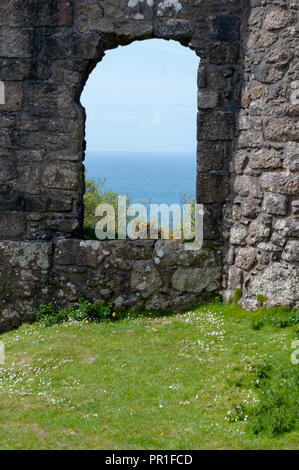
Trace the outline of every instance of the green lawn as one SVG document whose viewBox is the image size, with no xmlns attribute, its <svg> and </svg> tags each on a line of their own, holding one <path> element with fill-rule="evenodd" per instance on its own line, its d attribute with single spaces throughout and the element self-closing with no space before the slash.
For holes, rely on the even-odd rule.
<svg viewBox="0 0 299 470">
<path fill-rule="evenodd" d="M 256 367 L 267 362 L 273 373 L 282 368 L 291 366 L 291 343 L 297 338 L 296 325 L 282 328 L 268 324 L 259 329 L 253 329 L 249 314 L 236 307 L 215 304 L 203 306 L 191 312 L 169 317 L 128 319 L 104 323 L 71 322 L 49 327 L 38 324 L 24 325 L 17 330 L 0 335 L 6 349 L 6 363 L 0 370 L 0 449 L 258 449 L 299 449 L 299 432 L 297 426 L 291 432 L 272 437 L 262 433 L 256 435 L 249 429 L 248 420 L 231 422 L 229 418 L 234 405 L 242 403 L 246 406 L 258 401 L 260 390 L 256 385 Z"/>
</svg>

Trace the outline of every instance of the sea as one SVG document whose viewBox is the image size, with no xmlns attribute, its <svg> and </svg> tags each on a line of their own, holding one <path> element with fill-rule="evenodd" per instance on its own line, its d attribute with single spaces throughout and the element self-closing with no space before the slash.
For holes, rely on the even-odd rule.
<svg viewBox="0 0 299 470">
<path fill-rule="evenodd" d="M 87 151 L 85 159 L 86 176 L 91 179 L 96 180 L 105 178 L 105 187 L 114 191 L 121 195 L 129 195 L 133 203 L 141 203 L 148 207 L 149 203 L 156 204 L 160 204 L 164 203 L 170 205 L 174 203 L 182 204 L 185 196 L 189 200 L 195 197 L 196 169 L 196 157 L 195 152 L 127 152 Z"/>
</svg>

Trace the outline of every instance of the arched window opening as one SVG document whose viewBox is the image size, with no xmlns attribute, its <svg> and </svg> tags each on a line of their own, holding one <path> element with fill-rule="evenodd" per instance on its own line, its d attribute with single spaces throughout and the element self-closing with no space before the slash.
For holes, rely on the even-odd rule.
<svg viewBox="0 0 299 470">
<path fill-rule="evenodd" d="M 185 198 L 191 199 L 195 197 L 196 177 L 196 134 L 197 92 L 196 79 L 199 60 L 194 52 L 174 41 L 153 39 L 136 43 L 108 51 L 103 59 L 92 72 L 82 93 L 81 101 L 86 110 L 86 148 L 85 165 L 87 178 L 85 200 L 88 192 L 92 192 L 97 184 L 102 194 L 128 195 L 132 203 L 143 203 L 148 207 L 149 203 L 164 204 L 183 203 Z M 95 223 L 94 213 L 87 214 L 88 210 L 85 202 L 85 227 Z"/>
</svg>

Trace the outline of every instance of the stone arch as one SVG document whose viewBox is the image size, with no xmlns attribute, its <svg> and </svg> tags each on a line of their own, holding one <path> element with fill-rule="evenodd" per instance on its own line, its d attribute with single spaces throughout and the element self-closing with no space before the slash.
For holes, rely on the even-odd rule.
<svg viewBox="0 0 299 470">
<path fill-rule="evenodd" d="M 197 17 L 188 2 L 174 0 L 153 2 L 145 0 L 129 2 L 125 9 L 120 2 L 102 2 L 102 6 L 95 2 L 79 1 L 74 11 L 75 47 L 78 51 L 90 51 L 83 57 L 89 60 L 84 61 L 75 95 L 77 109 L 81 107 L 79 97 L 88 78 L 93 69 L 102 59 L 107 50 L 146 39 L 155 38 L 178 41 L 184 46 L 192 49 L 201 59 L 198 75 L 198 130 L 197 137 L 198 145 L 197 200 L 206 206 L 205 240 L 223 244 L 221 225 L 223 205 L 229 194 L 229 159 L 231 154 L 234 129 L 234 105 L 237 98 L 236 86 L 238 70 L 240 31 L 241 20 L 239 16 L 215 15 L 211 18 L 212 8 L 208 8 L 201 20 L 200 34 L 195 26 Z M 86 114 L 82 108 L 80 128 Z M 79 197 L 79 202 L 82 197 L 82 192 Z M 82 218 L 82 209 L 79 209 Z"/>
</svg>

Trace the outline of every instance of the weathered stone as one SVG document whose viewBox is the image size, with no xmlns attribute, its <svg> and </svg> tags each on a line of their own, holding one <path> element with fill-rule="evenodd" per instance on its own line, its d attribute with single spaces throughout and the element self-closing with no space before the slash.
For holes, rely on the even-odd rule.
<svg viewBox="0 0 299 470">
<path fill-rule="evenodd" d="M 174 273 L 172 279 L 172 287 L 177 290 L 181 292 L 195 292 L 193 293 L 201 292 L 204 290 L 210 292 L 218 289 L 221 276 L 220 269 L 218 268 L 199 268 L 195 267 L 193 268 L 178 268 Z"/>
<path fill-rule="evenodd" d="M 299 237 L 299 219 L 296 217 L 290 217 L 292 218 L 282 219 L 276 220 L 274 223 L 274 228 L 279 232 L 285 236 L 290 237 Z"/>
<path fill-rule="evenodd" d="M 208 108 L 212 109 L 217 107 L 218 106 L 219 100 L 218 93 L 212 90 L 203 89 L 198 91 L 198 109 L 208 109 Z"/>
<path fill-rule="evenodd" d="M 281 173 L 265 173 L 262 177 L 261 183 L 261 187 L 266 191 L 284 194 L 289 195 L 299 195 L 299 176 L 295 175 L 289 175 Z"/>
<path fill-rule="evenodd" d="M 250 98 L 254 101 L 256 100 L 265 98 L 267 93 L 265 85 L 261 84 L 258 84 L 254 83 L 250 90 Z"/>
<path fill-rule="evenodd" d="M 240 21 L 239 17 L 230 15 L 231 16 L 223 15 L 217 15 L 213 18 L 212 23 L 213 28 L 212 31 L 211 36 L 218 41 L 232 42 L 240 40 Z"/>
<path fill-rule="evenodd" d="M 263 27 L 268 30 L 273 30 L 280 29 L 284 27 L 293 25 L 296 21 L 296 17 L 295 12 L 291 11 L 284 10 L 280 8 L 274 8 L 268 12 L 267 13 L 264 22 Z"/>
<path fill-rule="evenodd" d="M 227 80 L 224 76 L 224 74 L 226 75 L 230 75 L 231 73 L 231 69 L 224 69 L 224 71 L 217 68 L 215 69 L 208 69 L 207 74 L 207 82 L 210 89 L 215 90 L 220 90 L 220 91 L 225 89 L 227 84 Z"/>
<path fill-rule="evenodd" d="M 262 242 L 257 245 L 257 246 L 259 250 L 270 252 L 279 252 L 283 249 L 281 247 L 274 243 L 270 242 Z"/>
<path fill-rule="evenodd" d="M 291 265 L 275 262 L 265 269 L 263 273 L 251 280 L 250 291 L 255 295 L 259 294 L 263 295 L 269 299 L 272 299 L 276 305 L 279 305 L 280 300 L 288 300 L 286 301 L 298 300 L 299 296 L 298 288 L 299 280 L 299 271 L 297 267 Z"/>
<path fill-rule="evenodd" d="M 273 150 L 261 149 L 251 154 L 250 159 L 250 164 L 251 168 L 255 169 L 260 168 L 265 169 L 269 168 L 273 169 L 277 168 L 281 168 L 281 157 Z"/>
<path fill-rule="evenodd" d="M 265 136 L 269 141 L 278 142 L 297 141 L 299 141 L 299 128 L 295 121 L 288 118 L 278 118 L 274 119 L 271 119 L 266 126 L 265 132 Z"/>
<path fill-rule="evenodd" d="M 284 250 L 282 254 L 282 259 L 286 261 L 295 262 L 299 262 L 299 241 L 297 240 L 289 240 L 286 245 Z"/>
<path fill-rule="evenodd" d="M 99 30 L 99 20 L 103 18 L 104 14 L 104 9 L 102 5 L 95 1 L 88 1 L 90 2 L 82 1 L 76 1 L 75 4 L 75 23 L 74 25 L 77 31 L 82 32 L 86 32 L 94 30 Z M 107 15 L 107 8 L 105 12 Z"/>
<path fill-rule="evenodd" d="M 189 266 L 193 265 L 204 266 L 216 266 L 217 262 L 214 250 L 208 247 L 204 247 L 200 250 L 186 250 L 184 244 L 180 243 L 170 243 L 166 240 L 157 240 L 155 245 L 154 256 L 154 260 L 159 268 L 173 266 Z"/>
<path fill-rule="evenodd" d="M 235 173 L 242 174 L 246 167 L 248 160 L 248 152 L 245 150 L 240 150 L 234 155 L 233 160 L 231 164 L 231 171 Z"/>
<path fill-rule="evenodd" d="M 138 261 L 134 264 L 131 279 L 131 288 L 140 292 L 144 295 L 152 294 L 158 290 L 163 284 L 161 276 L 159 272 L 151 261 Z"/>
<path fill-rule="evenodd" d="M 234 122 L 232 113 L 228 112 L 219 112 L 208 112 L 210 113 L 200 112 L 198 114 L 198 140 L 231 140 L 233 136 L 234 128 Z"/>
<path fill-rule="evenodd" d="M 235 264 L 236 262 L 236 266 L 247 271 L 254 265 L 256 258 L 256 253 L 254 248 L 253 248 L 247 247 L 249 248 L 240 248 L 237 254 Z"/>
<path fill-rule="evenodd" d="M 201 303 L 204 298 L 204 294 L 200 294 L 188 293 L 185 292 L 181 293 L 176 293 L 176 295 L 167 293 L 155 293 L 146 303 L 144 308 L 148 311 L 162 310 L 167 311 L 181 312 L 183 310 L 184 310 L 192 305 L 197 305 Z"/>
<path fill-rule="evenodd" d="M 257 243 L 258 242 L 265 240 L 269 237 L 270 233 L 271 230 L 269 226 L 265 225 L 264 221 L 260 218 L 259 218 L 251 222 L 248 232 L 247 242 L 249 245 L 253 245 Z"/>
<path fill-rule="evenodd" d="M 113 240 L 109 242 L 109 247 L 112 249 L 113 255 L 116 259 L 123 260 L 124 264 L 131 260 L 135 261 L 140 260 L 152 259 L 153 255 L 153 251 L 155 243 L 153 240 L 139 240 L 133 241 Z"/>
<path fill-rule="evenodd" d="M 256 218 L 259 215 L 260 211 L 260 206 L 259 201 L 255 199 L 250 197 L 246 199 L 245 199 L 243 203 L 242 202 L 241 211 L 242 215 L 247 218 L 252 219 Z"/>
<path fill-rule="evenodd" d="M 280 194 L 266 193 L 265 196 L 264 200 L 264 204 L 263 206 L 265 211 L 270 214 L 279 215 L 286 215 L 287 211 L 287 198 L 284 196 Z"/>
<path fill-rule="evenodd" d="M 4 182 L 9 181 L 15 179 L 17 175 L 15 165 L 13 161 L 8 157 L 10 156 L 4 156 L 0 155 L 0 182 Z"/>
<path fill-rule="evenodd" d="M 280 66 L 286 66 L 288 62 L 292 59 L 293 55 L 293 51 L 291 50 L 287 50 L 284 48 L 284 44 L 280 42 L 278 42 L 271 48 L 270 52 L 267 57 L 266 60 L 267 63 L 273 63 L 278 64 L 278 62 Z"/>
<path fill-rule="evenodd" d="M 0 213 L 0 238 L 4 239 L 9 238 L 19 238 L 25 236 L 26 226 L 26 219 L 24 214 L 16 212 L 10 212 L 12 213 L 4 214 Z"/>
<path fill-rule="evenodd" d="M 29 58 L 33 56 L 35 43 L 33 30 L 29 29 L 21 28 L 15 28 L 4 26 L 0 26 L 0 57 L 25 58 Z"/>
<path fill-rule="evenodd" d="M 228 289 L 232 292 L 236 291 L 234 290 L 241 287 L 242 283 L 242 270 L 236 267 L 237 266 L 231 266 L 228 273 Z"/>
<path fill-rule="evenodd" d="M 106 242 L 86 240 L 74 240 L 64 239 L 62 240 L 58 240 L 55 251 L 54 262 L 60 265 L 66 265 L 85 266 L 96 267 L 111 253 L 109 245 Z"/>
<path fill-rule="evenodd" d="M 293 171 L 299 171 L 299 144 L 294 142 L 290 142 L 286 144 L 285 149 L 285 155 L 286 153 L 285 160 L 285 167 L 290 170 Z"/>
<path fill-rule="evenodd" d="M 221 143 L 211 142 L 207 142 L 199 141 L 197 147 L 197 172 L 205 172 L 213 170 L 215 171 L 223 169 L 223 163 L 225 158 L 226 152 L 226 147 Z"/>
<path fill-rule="evenodd" d="M 237 46 L 235 45 L 221 44 L 217 44 L 219 45 L 214 46 L 210 54 L 210 62 L 213 64 L 222 65 L 229 64 L 233 64 L 237 61 L 239 54 L 239 50 Z"/>
<path fill-rule="evenodd" d="M 209 173 L 211 174 L 197 174 L 197 202 L 202 203 L 223 202 L 229 194 L 229 186 L 225 177 L 221 174 Z"/>
<path fill-rule="evenodd" d="M 190 24 L 188 21 L 177 19 L 178 20 L 172 19 L 168 19 L 166 20 L 162 19 L 157 21 L 155 29 L 155 36 L 158 38 L 164 38 L 166 37 L 172 39 L 187 39 L 191 37 L 192 33 Z"/>
<path fill-rule="evenodd" d="M 3 104 L 0 103 L 0 110 L 4 109 L 3 110 L 11 112 L 17 112 L 21 110 L 23 99 L 23 89 L 22 84 L 16 83 L 6 83 L 5 88 L 5 103 Z"/>
<path fill-rule="evenodd" d="M 261 195 L 260 180 L 261 179 L 257 177 L 253 177 L 245 175 L 240 175 L 235 178 L 234 184 L 234 188 L 235 192 L 241 196 L 243 196 L 260 197 Z"/>
<path fill-rule="evenodd" d="M 240 131 L 238 142 L 240 150 L 241 149 L 246 149 L 251 148 L 249 149 L 259 148 L 263 145 L 264 139 L 263 141 L 263 136 L 258 132 L 256 130 L 248 129 L 250 130 L 245 130 L 241 132 Z"/>
<path fill-rule="evenodd" d="M 241 223 L 237 223 L 231 228 L 230 237 L 230 243 L 234 245 L 235 244 L 240 245 L 244 245 L 246 244 L 247 230 L 245 226 L 240 224 Z"/>
<path fill-rule="evenodd" d="M 297 200 L 296 202 L 296 200 L 292 202 L 292 213 L 296 216 L 298 216 L 299 214 L 299 201 Z"/>
<path fill-rule="evenodd" d="M 80 171 L 78 165 L 74 163 L 65 164 L 59 163 L 61 164 L 51 164 L 46 167 L 42 180 L 44 185 L 49 188 L 66 189 L 77 189 L 79 185 L 80 180 L 79 171 Z"/>
<path fill-rule="evenodd" d="M 52 248 L 50 243 L 42 242 L 31 242 L 9 241 L 0 241 L 0 264 L 9 267 L 18 267 L 24 269 L 33 269 L 46 270 L 50 268 L 50 259 Z"/>
<path fill-rule="evenodd" d="M 117 292 L 123 292 L 128 293 L 130 289 L 128 273 L 120 270 L 115 270 L 113 265 L 109 260 L 99 267 L 92 275 L 87 283 L 86 290 L 87 294 L 93 298 L 111 298 L 112 295 Z"/>
<path fill-rule="evenodd" d="M 207 74 L 206 67 L 201 64 L 200 64 L 198 68 L 197 81 L 198 88 L 206 88 L 207 84 Z"/>
<path fill-rule="evenodd" d="M 32 320 L 35 314 L 38 304 L 37 302 L 31 299 L 29 300 L 21 298 L 23 299 L 18 299 L 12 302 L 8 305 L 5 304 L 1 306 L 0 317 L 0 331 L 4 331 L 10 329 L 18 327 L 21 323 L 27 321 Z"/>
</svg>

